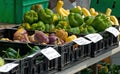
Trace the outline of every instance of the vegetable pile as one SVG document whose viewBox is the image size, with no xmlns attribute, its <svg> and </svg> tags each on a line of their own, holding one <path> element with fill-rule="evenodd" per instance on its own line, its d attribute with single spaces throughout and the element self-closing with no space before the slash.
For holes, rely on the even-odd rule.
<svg viewBox="0 0 120 74">
<path fill-rule="evenodd" d="M 42 31 L 36 30 L 35 31 L 33 34 L 29 35 L 27 31 L 25 29 L 21 28 L 19 30 L 18 28 L 14 34 L 13 32 L 13 40 L 12 40 L 8 38 L 1 38 L 0 40 L 11 42 L 11 41 L 18 42 L 33 43 L 37 44 L 35 43 L 40 44 L 58 44 L 58 45 L 67 43 L 72 41 L 77 38 L 77 36 L 73 34 L 69 35 L 68 36 L 68 32 L 67 32 L 63 29 L 58 30 L 54 33 L 50 33 L 46 32 L 46 33 Z"/>
<path fill-rule="evenodd" d="M 63 1 L 58 1 L 56 8 L 56 13 L 54 13 L 51 9 L 47 8 L 44 9 L 42 6 L 42 5 L 37 4 L 32 6 L 30 11 L 26 12 L 24 15 L 24 20 L 22 24 L 21 24 L 19 28 L 21 28 L 21 27 L 26 29 L 27 30 L 33 30 L 33 31 L 37 30 L 45 32 L 56 32 L 58 30 L 63 29 L 69 33 L 78 34 L 85 34 L 85 35 L 87 34 L 99 32 L 103 31 L 107 28 L 113 25 L 119 25 L 117 18 L 115 16 L 111 15 L 112 11 L 109 7 L 106 11 L 106 13 L 102 13 L 95 11 L 95 9 L 94 8 L 90 8 L 90 10 L 87 9 L 83 7 L 77 6 L 68 10 L 63 8 L 64 4 Z"/>
<path fill-rule="evenodd" d="M 115 64 L 103 63 L 102 64 L 98 64 L 98 74 L 120 74 L 120 66 Z"/>
</svg>

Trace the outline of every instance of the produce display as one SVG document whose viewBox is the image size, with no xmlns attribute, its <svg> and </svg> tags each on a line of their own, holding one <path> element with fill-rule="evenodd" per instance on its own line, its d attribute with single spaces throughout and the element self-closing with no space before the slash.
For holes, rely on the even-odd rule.
<svg viewBox="0 0 120 74">
<path fill-rule="evenodd" d="M 94 8 L 90 8 L 90 10 L 87 9 L 83 7 L 77 6 L 68 10 L 65 10 L 63 7 L 64 4 L 63 1 L 58 1 L 56 8 L 56 13 L 54 13 L 51 9 L 45 8 L 45 9 L 40 5 L 34 5 L 32 6 L 30 11 L 26 12 L 24 15 L 24 19 L 23 23 L 18 27 L 21 28 L 21 27 L 26 29 L 27 30 L 33 30 L 33 31 L 37 30 L 47 32 L 56 32 L 57 30 L 64 29 L 69 33 L 78 34 L 82 34 L 84 35 L 92 33 L 101 32 L 105 30 L 107 28 L 113 25 L 119 25 L 117 18 L 113 15 L 111 15 L 112 10 L 109 7 L 106 11 L 106 13 L 102 13 L 95 11 L 95 9 Z"/>
<path fill-rule="evenodd" d="M 93 33 L 98 33 L 106 31 L 104 30 L 106 29 L 113 26 L 114 25 L 119 25 L 117 18 L 113 15 L 111 15 L 112 10 L 109 7 L 106 11 L 106 13 L 102 13 L 95 11 L 94 7 L 89 10 L 83 7 L 77 6 L 68 10 L 63 8 L 64 2 L 60 0 L 59 0 L 56 6 L 56 13 L 51 10 L 52 9 L 47 8 L 43 8 L 42 5 L 38 4 L 32 6 L 30 10 L 24 14 L 23 21 L 21 25 L 16 29 L 14 29 L 15 32 L 10 36 L 13 36 L 11 40 L 11 38 L 3 37 L 1 35 L 0 41 L 11 42 L 25 43 L 28 46 L 29 50 L 26 54 L 19 54 L 21 53 L 21 49 L 15 49 L 10 47 L 1 51 L 2 54 L 0 58 L 0 66 L 4 65 L 5 61 L 1 58 L 19 59 L 23 58 L 36 52 L 41 49 L 36 45 L 33 47 L 32 47 L 27 44 L 31 43 L 30 44 L 49 45 L 53 45 L 53 46 L 57 45 L 58 49 L 56 49 L 59 54 L 60 52 L 61 57 L 58 58 L 53 60 L 55 65 L 56 64 L 57 62 L 58 67 L 55 66 L 56 68 L 65 68 L 63 67 L 72 63 L 70 62 L 75 63 L 72 61 L 81 61 L 81 58 L 91 58 L 91 54 L 97 50 L 101 49 L 105 49 L 104 48 L 100 48 L 98 47 L 102 46 L 102 42 L 105 42 L 109 44 L 108 45 L 112 46 L 112 42 L 111 40 L 111 45 L 109 42 L 110 38 L 108 38 L 107 40 L 107 33 L 106 35 L 102 37 L 105 38 L 106 37 L 106 41 L 104 41 L 105 39 L 102 40 L 97 43 L 92 43 L 84 45 L 80 45 L 74 42 L 71 42 L 81 36 L 84 36 Z M 100 64 L 98 68 L 98 74 L 119 74 L 120 70 L 119 72 L 120 68 L 119 67 L 115 65 L 105 64 Z M 94 71 L 88 68 L 82 71 L 81 74 L 92 74 L 93 72 Z M 50 65 L 48 66 L 52 66 L 53 64 L 50 60 L 46 62 L 46 60 L 45 58 L 44 62 Z M 89 38 L 85 38 L 86 40 L 90 40 Z M 117 43 L 117 39 L 116 41 L 113 40 L 113 42 L 115 42 Z M 36 60 L 36 57 L 35 59 L 31 57 L 31 59 Z M 113 36 L 114 35 L 109 35 L 108 33 L 109 36 Z M 114 38 L 112 37 L 111 37 L 112 40 Z M 58 62 L 59 63 L 61 64 L 58 65 Z M 115 37 L 116 39 L 118 38 L 116 37 Z M 105 47 L 104 44 L 103 47 Z M 30 63 L 32 63 L 31 60 Z M 94 49 L 96 50 L 91 50 Z M 35 65 L 36 67 L 36 62 Z M 37 66 L 36 69 L 38 68 Z M 68 46 L 67 44 L 68 42 Z"/>
</svg>

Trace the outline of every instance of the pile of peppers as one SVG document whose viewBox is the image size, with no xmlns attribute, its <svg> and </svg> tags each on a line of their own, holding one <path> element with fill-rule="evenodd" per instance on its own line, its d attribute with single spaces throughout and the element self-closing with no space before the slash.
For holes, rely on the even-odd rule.
<svg viewBox="0 0 120 74">
<path fill-rule="evenodd" d="M 97 32 L 99 32 L 103 31 L 107 28 L 113 25 L 111 23 L 110 21 L 106 16 L 105 14 L 100 14 L 98 15 L 97 15 L 91 24 L 91 26 L 93 26 L 96 31 L 97 29 Z"/>
</svg>

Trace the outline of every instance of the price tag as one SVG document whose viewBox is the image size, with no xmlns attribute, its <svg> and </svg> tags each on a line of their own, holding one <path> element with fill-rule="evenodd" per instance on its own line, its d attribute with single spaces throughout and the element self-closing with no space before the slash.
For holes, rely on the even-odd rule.
<svg viewBox="0 0 120 74">
<path fill-rule="evenodd" d="M 54 49 L 55 48 L 49 47 L 45 49 L 43 49 L 42 48 L 41 53 L 46 56 L 49 60 L 53 60 L 52 59 L 62 56 Z"/>
<path fill-rule="evenodd" d="M 85 36 L 87 38 L 91 40 L 91 41 L 95 43 L 103 39 L 103 38 L 100 34 L 96 33 L 92 34 L 89 34 Z"/>
<path fill-rule="evenodd" d="M 105 30 L 111 33 L 116 37 L 120 34 L 120 33 L 117 29 L 113 27 L 110 27 Z"/>
<path fill-rule="evenodd" d="M 0 67 L 0 72 L 8 72 L 15 67 L 19 65 L 18 64 L 12 63 L 8 63 Z"/>
<path fill-rule="evenodd" d="M 82 37 L 79 38 L 78 38 L 74 40 L 73 41 L 79 45 L 83 45 L 90 44 L 92 42 Z"/>
</svg>

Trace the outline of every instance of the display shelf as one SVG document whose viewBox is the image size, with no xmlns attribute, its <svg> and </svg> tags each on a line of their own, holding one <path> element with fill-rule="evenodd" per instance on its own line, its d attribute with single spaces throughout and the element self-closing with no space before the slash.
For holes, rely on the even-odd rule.
<svg viewBox="0 0 120 74">
<path fill-rule="evenodd" d="M 54 74 L 73 74 L 79 72 L 79 71 L 88 67 L 96 63 L 109 56 L 111 56 L 115 54 L 120 51 L 120 43 L 119 41 L 119 46 L 117 48 L 113 49 L 112 50 L 105 53 L 96 57 L 92 58 L 91 58 L 80 63 L 72 67 L 56 73 Z"/>
</svg>

